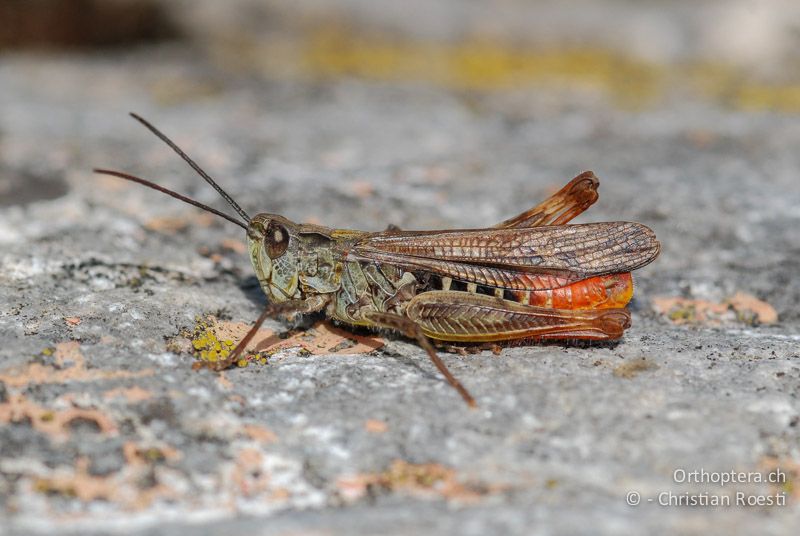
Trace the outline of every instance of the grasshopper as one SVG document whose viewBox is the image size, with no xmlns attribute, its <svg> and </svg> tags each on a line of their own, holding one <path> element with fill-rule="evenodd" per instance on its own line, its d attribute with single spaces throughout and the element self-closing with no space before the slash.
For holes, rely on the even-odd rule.
<svg viewBox="0 0 800 536">
<path fill-rule="evenodd" d="M 612 222 L 566 225 L 598 199 L 598 180 L 591 171 L 580 174 L 544 202 L 491 228 L 459 230 L 404 231 L 392 226 L 382 232 L 335 229 L 317 225 L 295 223 L 278 214 L 261 213 L 251 218 L 211 177 L 162 132 L 138 115 L 130 114 L 180 156 L 225 199 L 242 220 L 139 177 L 108 169 L 94 169 L 98 173 L 140 183 L 221 217 L 245 229 L 250 259 L 268 303 L 254 325 L 228 356 L 212 366 L 217 371 L 233 365 L 267 317 L 324 312 L 328 318 L 352 326 L 393 330 L 417 341 L 450 385 L 455 388 L 468 405 L 475 408 L 475 400 L 439 357 L 431 340 L 456 343 L 514 341 L 617 340 L 630 325 L 631 317 L 625 306 L 633 296 L 632 271 L 654 261 L 661 249 L 652 230 L 636 222 Z"/>
</svg>

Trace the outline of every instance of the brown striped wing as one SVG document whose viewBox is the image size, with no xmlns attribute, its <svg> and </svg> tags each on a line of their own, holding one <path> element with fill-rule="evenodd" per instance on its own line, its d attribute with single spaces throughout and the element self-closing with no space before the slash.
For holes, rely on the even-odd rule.
<svg viewBox="0 0 800 536">
<path fill-rule="evenodd" d="M 577 225 L 547 226 L 527 228 L 377 233 L 365 237 L 355 243 L 348 254 L 348 260 L 371 261 L 395 265 L 409 271 L 426 271 L 458 280 L 513 290 L 539 290 L 557 288 L 592 276 L 621 272 L 629 272 L 651 262 L 658 254 L 660 246 L 652 230 L 641 224 L 629 222 L 608 222 Z"/>
</svg>

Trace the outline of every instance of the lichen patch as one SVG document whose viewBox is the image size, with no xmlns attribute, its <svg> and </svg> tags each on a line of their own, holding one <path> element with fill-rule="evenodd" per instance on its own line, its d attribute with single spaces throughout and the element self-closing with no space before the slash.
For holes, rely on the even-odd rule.
<svg viewBox="0 0 800 536">
<path fill-rule="evenodd" d="M 291 348 L 299 348 L 311 355 L 324 355 L 335 354 L 348 355 L 369 353 L 383 346 L 383 340 L 376 336 L 362 336 L 337 328 L 326 322 L 318 322 L 308 329 L 291 332 L 286 336 L 265 328 L 259 329 L 243 353 L 236 365 L 243 367 L 253 363 L 266 364 L 270 356 L 280 350 Z M 212 316 L 198 318 L 192 333 L 183 333 L 191 342 L 192 352 L 197 359 L 204 362 L 215 363 L 228 357 L 238 343 L 246 334 L 251 327 L 246 324 L 219 320 Z"/>
<path fill-rule="evenodd" d="M 721 302 L 670 296 L 658 296 L 653 299 L 652 304 L 655 311 L 675 324 L 704 325 L 715 326 L 738 323 L 753 326 L 765 324 L 775 324 L 778 320 L 778 315 L 774 307 L 750 294 L 741 291 Z"/>
</svg>

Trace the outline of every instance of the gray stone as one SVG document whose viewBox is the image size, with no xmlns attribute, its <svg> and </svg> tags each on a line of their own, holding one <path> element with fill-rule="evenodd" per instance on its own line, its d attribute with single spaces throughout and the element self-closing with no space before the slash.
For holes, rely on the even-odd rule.
<svg viewBox="0 0 800 536">
<path fill-rule="evenodd" d="M 800 468 L 799 278 L 800 124 L 792 113 L 751 112 L 702 98 L 666 98 L 634 112 L 595 94 L 550 91 L 467 93 L 422 83 L 396 84 L 343 78 L 321 81 L 251 76 L 214 61 L 181 44 L 91 55 L 7 55 L 0 59 L 0 406 L 18 413 L 0 413 L 3 530 L 12 533 L 82 532 L 284 534 L 289 532 L 479 534 L 795 533 Z M 637 273 L 632 327 L 618 345 L 510 347 L 500 354 L 444 355 L 447 364 L 476 397 L 480 408 L 470 412 L 414 343 L 389 334 L 385 348 L 369 354 L 308 356 L 293 350 L 279 351 L 268 364 L 217 373 L 192 370 L 193 358 L 169 344 L 208 313 L 251 323 L 265 303 L 246 257 L 221 247 L 224 239 L 244 240 L 240 228 L 200 217 L 197 211 L 157 192 L 92 175 L 92 166 L 126 170 L 225 210 L 223 201 L 162 144 L 124 114 L 131 109 L 152 120 L 208 170 L 250 213 L 265 211 L 336 227 L 378 230 L 390 223 L 409 229 L 487 226 L 522 211 L 583 170 L 592 169 L 601 178 L 600 201 L 578 221 L 636 220 L 653 227 L 664 247 L 660 259 Z M 653 311 L 654 296 L 677 296 L 720 302 L 740 290 L 774 305 L 779 323 L 679 326 Z M 726 495 L 739 491 L 754 495 L 794 494 L 786 506 L 701 508 L 658 506 L 660 493 Z M 786 484 L 676 482 L 674 471 L 783 471 Z M 217 90 L 160 103 L 159 86 L 192 87 L 212 79 Z M 152 223 L 167 216 L 188 224 L 174 229 Z M 62 352 L 76 341 L 82 364 Z M 265 326 L 281 333 L 292 327 L 271 319 Z M 627 506 L 626 495 L 640 492 L 642 504 Z M 74 413 L 80 420 L 53 427 Z"/>
</svg>

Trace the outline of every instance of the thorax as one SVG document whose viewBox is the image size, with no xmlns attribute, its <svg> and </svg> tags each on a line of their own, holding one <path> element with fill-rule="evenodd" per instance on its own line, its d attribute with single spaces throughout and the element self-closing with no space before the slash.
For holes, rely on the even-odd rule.
<svg viewBox="0 0 800 536">
<path fill-rule="evenodd" d="M 415 296 L 419 284 L 414 275 L 394 266 L 360 261 L 343 261 L 339 290 L 335 294 L 329 308 L 329 314 L 336 319 L 355 325 L 370 325 L 363 318 L 363 313 L 367 311 L 389 312 L 402 315 L 408 302 Z"/>
</svg>

